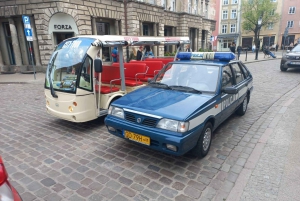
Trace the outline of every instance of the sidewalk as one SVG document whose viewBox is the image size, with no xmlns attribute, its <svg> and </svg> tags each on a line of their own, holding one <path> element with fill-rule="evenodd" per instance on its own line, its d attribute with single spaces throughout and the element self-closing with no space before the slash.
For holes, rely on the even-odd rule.
<svg viewBox="0 0 300 201">
<path fill-rule="evenodd" d="M 23 74 L 19 73 L 11 74 L 0 74 L 0 83 L 44 83 L 45 77 L 45 73 L 38 72 L 37 74 L 36 72 L 36 79 L 34 79 L 34 74 Z M 255 60 L 255 53 L 253 53 L 251 51 L 247 52 L 247 58 L 245 52 L 242 52 L 239 59 L 240 60 L 244 63 L 248 63 L 264 61 L 269 60 L 273 60 L 275 59 L 271 57 L 269 59 L 268 57 L 264 58 L 264 54 L 261 52 L 258 53 L 258 60 Z M 274 54 L 278 58 L 274 58 L 276 59 L 281 59 L 282 57 L 282 51 L 280 50 Z"/>
</svg>

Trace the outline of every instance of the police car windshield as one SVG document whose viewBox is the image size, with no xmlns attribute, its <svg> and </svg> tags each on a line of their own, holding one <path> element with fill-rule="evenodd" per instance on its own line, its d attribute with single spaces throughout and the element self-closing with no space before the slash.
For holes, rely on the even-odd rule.
<svg viewBox="0 0 300 201">
<path fill-rule="evenodd" d="M 160 72 L 160 74 L 156 77 L 155 81 L 170 86 L 176 86 L 187 87 L 192 88 L 198 91 L 205 92 L 215 92 L 218 80 L 219 70 L 219 66 L 212 66 L 197 64 L 191 64 L 179 63 L 177 64 L 170 64 Z M 172 87 L 173 90 L 179 89 L 181 88 Z"/>
</svg>

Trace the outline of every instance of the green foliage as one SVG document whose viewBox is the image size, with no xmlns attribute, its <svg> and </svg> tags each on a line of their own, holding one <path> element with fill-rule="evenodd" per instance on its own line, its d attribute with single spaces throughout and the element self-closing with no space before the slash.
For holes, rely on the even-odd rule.
<svg viewBox="0 0 300 201">
<path fill-rule="evenodd" d="M 201 48 L 197 51 L 200 52 L 214 52 L 212 50 L 208 49 L 203 49 Z"/>
<path fill-rule="evenodd" d="M 166 52 L 165 51 L 164 56 L 175 56 L 176 54 L 176 52 Z"/>
<path fill-rule="evenodd" d="M 258 21 L 260 19 L 262 19 L 261 28 L 266 27 L 269 23 L 273 23 L 274 24 L 279 22 L 280 16 L 278 13 L 276 13 L 278 3 L 277 2 L 273 2 L 269 0 L 242 0 L 241 12 L 242 14 L 243 21 L 242 26 L 243 30 L 248 31 L 253 31 L 256 36 L 257 33 L 259 28 Z"/>
</svg>

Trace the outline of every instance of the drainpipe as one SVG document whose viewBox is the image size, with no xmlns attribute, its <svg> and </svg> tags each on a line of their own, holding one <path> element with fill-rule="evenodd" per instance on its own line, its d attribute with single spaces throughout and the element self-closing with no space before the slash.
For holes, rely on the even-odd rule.
<svg viewBox="0 0 300 201">
<path fill-rule="evenodd" d="M 128 35 L 128 31 L 127 16 L 127 0 L 124 0 L 124 13 L 125 27 L 125 33 L 127 37 Z M 126 46 L 126 55 L 127 59 L 126 59 L 128 63 L 129 61 L 129 48 L 130 47 Z"/>
</svg>

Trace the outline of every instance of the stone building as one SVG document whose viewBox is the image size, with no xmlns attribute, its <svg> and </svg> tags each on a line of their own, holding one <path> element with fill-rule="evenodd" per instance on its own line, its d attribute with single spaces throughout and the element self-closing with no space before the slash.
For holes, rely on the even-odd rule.
<svg viewBox="0 0 300 201">
<path fill-rule="evenodd" d="M 31 51 L 33 56 L 33 64 L 40 70 L 45 70 L 54 47 L 64 39 L 78 35 L 88 35 L 93 34 L 102 35 L 167 36 L 189 36 L 191 41 L 191 46 L 193 50 L 206 47 L 210 37 L 209 33 L 213 32 L 215 25 L 215 21 L 207 18 L 207 13 L 209 9 L 209 0 L 112 0 L 8 0 L 0 2 L 0 45 L 0 63 L 1 71 L 25 72 L 29 70 L 32 64 Z M 22 18 L 22 15 L 29 16 L 32 30 L 33 40 L 30 44 L 26 40 Z M 165 51 L 175 51 L 175 47 L 163 50 L 154 48 L 154 53 L 159 56 L 163 56 Z M 104 52 L 110 60 L 110 49 L 108 47 Z"/>
</svg>

